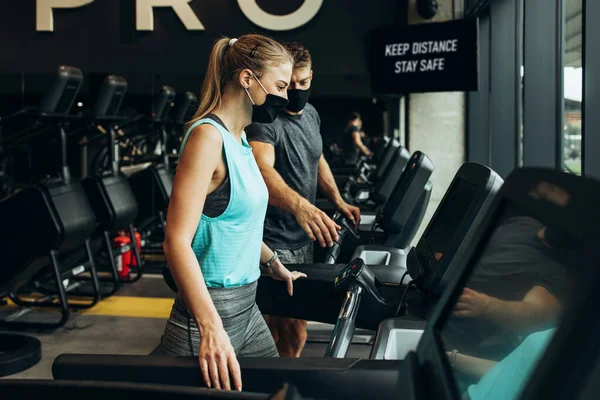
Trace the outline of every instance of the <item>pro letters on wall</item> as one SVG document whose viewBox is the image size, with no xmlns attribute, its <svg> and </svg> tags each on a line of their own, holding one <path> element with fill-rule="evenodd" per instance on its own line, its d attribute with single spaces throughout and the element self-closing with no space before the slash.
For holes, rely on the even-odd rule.
<svg viewBox="0 0 600 400">
<path fill-rule="evenodd" d="M 185 85 L 185 90 L 199 88 L 212 45 L 222 35 L 236 37 L 245 33 L 263 33 L 282 41 L 297 41 L 307 46 L 313 55 L 314 63 L 316 92 L 320 94 L 365 96 L 370 94 L 370 85 L 367 74 L 367 33 L 373 28 L 390 28 L 402 26 L 406 19 L 405 3 L 397 0 L 378 0 L 378 7 L 368 7 L 363 0 L 125 0 L 117 1 L 95 0 L 25 0 L 0 3 L 0 73 L 11 74 L 19 73 L 36 74 L 53 72 L 59 64 L 73 65 L 88 73 L 118 73 L 127 77 L 131 91 L 147 88 L 152 76 L 161 75 L 161 81 L 177 88 Z"/>
</svg>

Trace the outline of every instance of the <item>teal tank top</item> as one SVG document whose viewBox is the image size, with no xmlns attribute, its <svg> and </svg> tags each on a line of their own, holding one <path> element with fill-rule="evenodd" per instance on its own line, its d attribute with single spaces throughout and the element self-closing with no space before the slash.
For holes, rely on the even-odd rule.
<svg viewBox="0 0 600 400">
<path fill-rule="evenodd" d="M 260 278 L 260 257 L 265 217 L 268 203 L 268 191 L 244 132 L 241 145 L 230 132 L 211 119 L 205 118 L 194 123 L 187 132 L 182 143 L 180 154 L 181 155 L 192 130 L 202 124 L 211 124 L 221 133 L 223 144 L 222 153 L 227 166 L 230 183 L 230 199 L 225 211 L 217 217 L 207 217 L 203 212 L 192 242 L 192 248 L 199 262 L 207 286 L 225 288 L 249 284 Z"/>
<path fill-rule="evenodd" d="M 531 334 L 511 353 L 497 364 L 484 375 L 476 385 L 471 385 L 468 389 L 468 395 L 470 400 L 514 400 L 518 399 L 534 371 L 539 360 L 544 353 L 554 335 L 556 328 L 552 328 L 547 330 L 538 332 Z"/>
</svg>

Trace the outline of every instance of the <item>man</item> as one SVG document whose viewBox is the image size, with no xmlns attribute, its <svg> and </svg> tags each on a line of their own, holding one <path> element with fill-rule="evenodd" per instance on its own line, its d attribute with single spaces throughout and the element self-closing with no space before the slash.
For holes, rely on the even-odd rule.
<svg viewBox="0 0 600 400">
<path fill-rule="evenodd" d="M 371 157 L 372 153 L 362 140 L 366 136 L 362 129 L 362 122 L 360 114 L 356 112 L 352 112 L 346 128 L 345 128 L 342 140 L 343 148 L 345 155 L 345 160 L 346 164 L 356 164 L 360 153 L 369 157 Z"/>
<path fill-rule="evenodd" d="M 334 206 L 352 222 L 358 223 L 361 210 L 346 203 L 340 194 L 329 166 L 324 157 L 322 140 L 320 132 L 320 118 L 314 107 L 308 103 L 313 75 L 311 56 L 307 49 L 296 43 L 287 43 L 286 47 L 294 57 L 294 68 L 288 91 L 289 105 L 272 124 L 253 124 L 245 130 L 254 155 L 269 190 L 269 206 L 265 222 L 264 242 L 277 252 L 279 259 L 284 263 L 313 263 L 313 241 L 317 240 L 322 247 L 331 246 L 338 238 L 339 226 L 321 210 L 314 206 L 318 186 Z M 306 321 L 283 318 L 266 317 L 281 356 L 298 358 L 306 341 Z"/>
</svg>

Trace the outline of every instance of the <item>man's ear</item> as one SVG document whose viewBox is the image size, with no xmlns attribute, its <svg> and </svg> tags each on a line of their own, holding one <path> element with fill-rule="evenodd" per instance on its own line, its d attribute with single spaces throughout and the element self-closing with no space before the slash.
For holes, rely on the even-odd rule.
<svg viewBox="0 0 600 400">
<path fill-rule="evenodd" d="M 314 79 L 313 78 L 313 71 L 311 68 L 310 73 L 310 80 Z"/>
</svg>

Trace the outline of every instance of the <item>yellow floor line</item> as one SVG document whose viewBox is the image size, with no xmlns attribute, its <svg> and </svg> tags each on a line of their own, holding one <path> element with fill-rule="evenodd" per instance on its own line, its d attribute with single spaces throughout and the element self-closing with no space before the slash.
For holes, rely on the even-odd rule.
<svg viewBox="0 0 600 400">
<path fill-rule="evenodd" d="M 126 317 L 159 318 L 164 319 L 168 319 L 174 300 L 171 298 L 150 298 L 138 297 L 112 296 L 103 300 L 99 304 L 88 310 L 82 310 L 82 314 L 89 315 L 121 316 Z"/>
<path fill-rule="evenodd" d="M 174 300 L 171 298 L 154 298 L 138 297 L 116 296 L 112 296 L 100 301 L 97 305 L 90 309 L 84 310 L 80 310 L 80 314 L 87 315 L 117 316 L 124 317 L 155 318 L 168 319 Z M 4 307 L 0 307 L 0 310 L 17 308 L 17 306 L 8 299 L 8 305 Z M 55 311 L 52 309 L 40 309 L 35 311 Z"/>
</svg>

